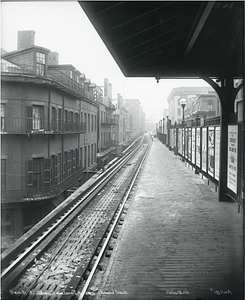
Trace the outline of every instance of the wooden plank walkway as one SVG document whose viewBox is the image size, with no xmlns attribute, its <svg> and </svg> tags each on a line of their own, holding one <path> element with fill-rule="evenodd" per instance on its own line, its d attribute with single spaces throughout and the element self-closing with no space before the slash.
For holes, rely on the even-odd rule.
<svg viewBox="0 0 245 300">
<path fill-rule="evenodd" d="M 156 300 L 175 299 L 173 300 L 192 299 L 213 300 L 217 299 L 228 300 L 243 300 L 243 213 L 237 211 L 237 204 L 229 202 L 218 202 L 217 194 L 197 175 L 155 138 L 137 189 L 136 195 L 129 210 L 111 257 L 108 267 L 105 271 L 101 272 L 102 280 L 92 299 L 100 300 L 139 299 Z"/>
</svg>

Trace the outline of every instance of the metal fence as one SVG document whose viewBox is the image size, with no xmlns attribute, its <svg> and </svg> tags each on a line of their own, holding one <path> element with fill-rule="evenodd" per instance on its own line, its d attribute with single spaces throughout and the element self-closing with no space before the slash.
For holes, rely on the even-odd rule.
<svg viewBox="0 0 245 300">
<path fill-rule="evenodd" d="M 220 148 L 221 130 L 219 122 L 219 118 L 215 118 L 208 120 L 202 127 L 198 121 L 198 123 L 194 121 L 188 124 L 176 124 L 174 125 L 168 124 L 167 133 L 157 133 L 158 139 L 177 155 L 193 167 L 197 173 L 202 173 L 207 178 L 212 181 L 215 185 L 219 185 L 220 153 Z M 227 192 L 228 196 L 242 205 L 244 205 L 243 192 L 243 153 L 242 126 L 239 124 L 230 124 L 228 127 L 228 151 Z"/>
</svg>

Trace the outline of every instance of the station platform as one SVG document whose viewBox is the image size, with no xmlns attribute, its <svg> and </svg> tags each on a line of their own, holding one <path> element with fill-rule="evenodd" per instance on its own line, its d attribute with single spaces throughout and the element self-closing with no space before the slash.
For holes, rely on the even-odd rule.
<svg viewBox="0 0 245 300">
<path fill-rule="evenodd" d="M 144 300 L 186 299 L 191 300 L 210 300 L 217 299 L 244 300 L 243 289 L 243 211 L 238 212 L 238 205 L 233 202 L 219 202 L 217 193 L 198 175 L 157 139 L 155 138 L 146 161 L 135 195 L 130 206 L 118 238 L 118 242 L 112 253 L 108 267 L 101 275 L 102 280 L 93 298 L 97 300 L 117 300 L 121 299 Z"/>
</svg>

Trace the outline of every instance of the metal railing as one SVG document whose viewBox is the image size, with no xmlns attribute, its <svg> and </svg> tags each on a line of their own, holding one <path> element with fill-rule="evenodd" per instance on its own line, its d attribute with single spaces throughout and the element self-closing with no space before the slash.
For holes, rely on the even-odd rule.
<svg viewBox="0 0 245 300">
<path fill-rule="evenodd" d="M 51 186 L 47 187 L 35 188 L 24 189 L 14 190 L 2 190 L 1 193 L 2 202 L 4 203 L 7 202 L 11 202 L 14 198 L 14 202 L 33 200 L 48 199 L 59 196 L 62 193 L 72 185 L 78 180 L 83 177 L 84 168 L 83 168 L 74 173 L 56 185 Z"/>
<path fill-rule="evenodd" d="M 116 124 L 114 119 L 110 118 L 104 118 L 103 120 L 102 118 L 101 124 L 106 124 L 115 125 Z"/>
<path fill-rule="evenodd" d="M 75 91 L 83 95 L 84 95 L 84 87 L 80 84 L 78 83 L 73 79 L 68 76 L 62 72 L 57 70 L 49 69 L 48 70 L 47 77 L 50 78 L 50 76 L 53 80 L 53 78 L 57 80 L 61 83 Z"/>
<path fill-rule="evenodd" d="M 7 74 L 11 75 L 27 75 L 34 76 L 39 78 L 43 78 L 47 79 L 51 81 L 51 83 L 60 84 L 82 95 L 84 95 L 84 87 L 73 79 L 68 76 L 64 73 L 58 70 L 47 69 L 47 71 L 40 71 L 40 67 L 33 65 L 15 65 L 11 63 L 1 63 L 1 72 L 3 75 L 7 73 Z"/>
</svg>

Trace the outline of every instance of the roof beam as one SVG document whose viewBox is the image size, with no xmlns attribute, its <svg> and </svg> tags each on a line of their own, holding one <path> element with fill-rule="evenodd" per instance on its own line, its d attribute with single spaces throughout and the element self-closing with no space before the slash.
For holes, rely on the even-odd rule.
<svg viewBox="0 0 245 300">
<path fill-rule="evenodd" d="M 185 55 L 188 55 L 193 47 L 204 25 L 208 17 L 211 12 L 213 7 L 215 4 L 215 2 L 208 1 L 204 10 L 200 17 L 196 27 L 195 28 L 188 45 L 185 52 Z"/>
</svg>

